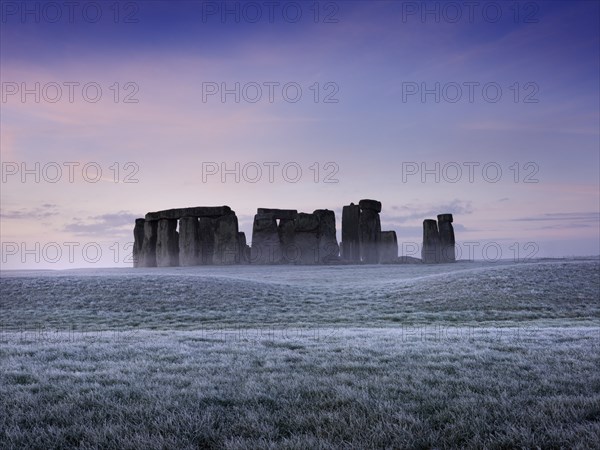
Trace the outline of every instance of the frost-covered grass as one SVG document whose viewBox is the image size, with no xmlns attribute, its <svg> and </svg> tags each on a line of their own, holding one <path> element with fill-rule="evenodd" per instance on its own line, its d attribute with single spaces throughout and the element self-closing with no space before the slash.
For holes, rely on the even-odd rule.
<svg viewBox="0 0 600 450">
<path fill-rule="evenodd" d="M 392 329 L 346 329 L 327 336 L 245 338 L 208 336 L 198 331 L 138 332 L 115 339 L 109 336 L 57 335 L 50 341 L 5 334 L 1 353 L 0 398 L 0 448 L 208 448 L 486 448 L 594 448 L 600 441 L 600 336 L 595 328 L 551 328 L 524 335 L 516 330 L 479 329 L 474 335 L 455 328 L 449 338 L 405 336 Z"/>
<path fill-rule="evenodd" d="M 435 266 L 241 267 L 2 273 L 0 288 L 0 448 L 464 448 L 595 448 L 600 439 L 600 261 L 541 261 L 526 263 L 461 263 Z"/>
<path fill-rule="evenodd" d="M 462 263 L 441 265 L 350 266 L 312 267 L 202 267 L 165 269 L 44 272 L 37 274 L 4 274 L 0 281 L 0 325 L 12 330 L 37 326 L 63 330 L 77 328 L 121 329 L 134 327 L 144 329 L 197 329 L 208 325 L 257 327 L 272 324 L 336 324 L 340 326 L 373 327 L 436 323 L 460 325 L 472 324 L 505 325 L 535 321 L 539 324 L 555 325 L 592 325 L 600 319 L 600 261 L 595 260 L 525 263 Z"/>
</svg>

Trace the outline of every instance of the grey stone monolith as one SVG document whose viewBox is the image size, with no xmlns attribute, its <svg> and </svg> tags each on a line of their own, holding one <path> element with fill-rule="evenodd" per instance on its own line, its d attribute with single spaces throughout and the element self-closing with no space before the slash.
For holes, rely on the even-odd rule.
<svg viewBox="0 0 600 450">
<path fill-rule="evenodd" d="M 139 218 L 135 220 L 134 232 L 133 230 L 134 237 L 134 241 L 132 253 L 133 261 L 133 267 L 142 267 L 141 262 L 142 247 L 143 243 L 144 235 L 144 229 L 145 219 Z"/>
<path fill-rule="evenodd" d="M 238 232 L 238 243 L 240 254 L 239 258 L 240 264 L 248 264 L 250 260 L 251 255 L 250 254 L 250 248 L 247 244 L 246 236 L 244 232 Z"/>
<path fill-rule="evenodd" d="M 362 200 L 358 203 L 361 209 L 359 220 L 360 248 L 361 258 L 362 263 L 375 264 L 379 263 L 379 242 L 381 231 L 379 212 L 381 211 L 381 203 L 374 200 Z"/>
<path fill-rule="evenodd" d="M 341 256 L 346 261 L 356 263 L 360 262 L 360 236 L 359 229 L 360 207 L 352 202 L 351 204 L 343 207 L 342 216 L 342 231 Z"/>
<path fill-rule="evenodd" d="M 282 258 L 281 262 L 287 264 L 295 262 L 297 252 L 295 242 L 295 219 L 288 219 L 284 218 L 279 220 L 278 229 L 279 239 L 281 247 Z"/>
<path fill-rule="evenodd" d="M 367 199 L 363 199 L 359 201 L 359 206 L 361 210 L 365 210 L 365 209 L 374 211 L 378 213 L 380 213 L 382 209 L 382 205 L 381 202 L 375 200 Z"/>
<path fill-rule="evenodd" d="M 456 258 L 455 253 L 455 236 L 452 223 L 453 221 L 453 215 L 448 213 L 446 214 L 441 214 L 437 216 L 438 222 L 438 227 L 440 242 L 440 257 L 442 262 L 455 262 Z"/>
<path fill-rule="evenodd" d="M 382 231 L 380 237 L 380 263 L 389 264 L 398 262 L 398 246 L 396 232 L 394 231 Z"/>
<path fill-rule="evenodd" d="M 199 217 L 198 221 L 199 223 L 200 256 L 201 265 L 211 265 L 213 264 L 215 237 L 215 219 L 211 217 Z"/>
<path fill-rule="evenodd" d="M 180 266 L 193 266 L 201 264 L 200 228 L 197 217 L 182 217 L 179 221 L 179 262 Z"/>
<path fill-rule="evenodd" d="M 423 241 L 421 255 L 423 263 L 440 263 L 440 238 L 437 223 L 435 220 L 429 219 L 423 220 Z"/>
<path fill-rule="evenodd" d="M 238 221 L 235 214 L 228 214 L 215 219 L 214 238 L 214 249 L 213 264 L 226 265 L 239 263 L 238 225 Z"/>
<path fill-rule="evenodd" d="M 142 246 L 139 261 L 138 263 L 139 267 L 156 267 L 157 265 L 156 249 L 158 229 L 158 222 L 154 221 L 144 221 L 143 236 Z"/>
<path fill-rule="evenodd" d="M 158 267 L 171 267 L 179 265 L 179 242 L 177 230 L 177 219 L 162 219 L 158 221 L 158 225 L 156 247 L 156 263 Z"/>
<path fill-rule="evenodd" d="M 302 265 L 319 264 L 319 228 L 320 222 L 319 217 L 315 214 L 299 213 L 295 221 L 295 226 L 294 243 L 296 254 L 293 263 Z"/>
<path fill-rule="evenodd" d="M 269 214 L 256 214 L 254 218 L 253 226 L 251 250 L 251 256 L 250 260 L 251 264 L 279 264 L 281 261 L 281 247 L 279 237 L 277 222 L 273 215 Z"/>
<path fill-rule="evenodd" d="M 337 241 L 335 211 L 324 209 L 318 209 L 313 212 L 319 219 L 318 235 L 319 241 L 319 248 L 318 261 L 323 264 L 335 262 L 339 260 L 339 246 Z"/>
</svg>

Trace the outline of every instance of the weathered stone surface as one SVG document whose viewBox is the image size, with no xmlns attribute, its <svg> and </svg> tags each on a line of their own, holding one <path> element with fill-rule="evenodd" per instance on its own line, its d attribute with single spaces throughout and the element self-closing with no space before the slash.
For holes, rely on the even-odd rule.
<svg viewBox="0 0 600 450">
<path fill-rule="evenodd" d="M 319 264 L 319 229 L 320 223 L 319 216 L 313 214 L 299 213 L 295 221 L 294 246 L 295 254 L 293 259 L 293 263 L 302 265 L 307 264 Z"/>
<path fill-rule="evenodd" d="M 352 204 L 344 206 L 342 216 L 342 242 L 338 245 L 336 233 L 335 212 L 323 209 L 315 210 L 312 214 L 300 213 L 296 210 L 259 208 L 253 224 L 252 247 L 246 245 L 246 234 L 239 232 L 236 214 L 228 206 L 181 208 L 147 213 L 145 219 L 137 219 L 134 228 L 133 267 L 145 267 L 208 264 L 231 264 L 242 263 L 265 264 L 293 263 L 298 264 L 349 263 L 431 263 L 455 261 L 455 239 L 452 214 L 439 214 L 436 220 L 424 220 L 422 258 L 398 257 L 398 245 L 396 233 L 392 231 L 381 232 L 380 212 L 381 202 L 364 198 L 358 205 Z M 179 234 L 176 228 L 179 219 Z"/>
<path fill-rule="evenodd" d="M 262 208 L 257 208 L 257 214 L 272 214 L 275 219 L 287 219 L 294 220 L 298 214 L 297 210 L 280 209 Z"/>
<path fill-rule="evenodd" d="M 142 267 L 140 264 L 141 255 L 144 236 L 144 229 L 145 219 L 141 218 L 135 219 L 135 224 L 133 234 L 134 234 L 133 257 L 133 267 Z"/>
<path fill-rule="evenodd" d="M 294 244 L 295 254 L 293 257 L 293 263 L 301 265 L 320 264 L 319 253 L 319 239 L 316 231 L 296 231 Z"/>
<path fill-rule="evenodd" d="M 303 213 L 299 213 L 295 221 L 295 232 L 317 232 L 319 227 L 319 217 L 313 214 Z"/>
<path fill-rule="evenodd" d="M 250 260 L 251 264 L 278 264 L 281 260 L 281 247 L 279 238 L 277 222 L 272 214 L 257 214 L 254 218 L 251 251 L 251 256 Z"/>
<path fill-rule="evenodd" d="M 456 258 L 455 253 L 455 236 L 453 226 L 452 224 L 453 220 L 452 214 L 441 214 L 437 216 L 438 220 L 438 228 L 440 240 L 440 257 L 442 262 L 455 262 Z"/>
<path fill-rule="evenodd" d="M 360 207 L 352 202 L 351 204 L 343 207 L 342 216 L 342 244 L 341 248 L 342 252 L 342 258 L 346 261 L 360 263 L 360 236 L 359 229 Z"/>
<path fill-rule="evenodd" d="M 144 221 L 143 236 L 142 246 L 139 261 L 139 267 L 157 267 L 156 249 L 158 229 L 158 223 L 154 221 L 150 222 L 148 221 Z"/>
<path fill-rule="evenodd" d="M 382 206 L 381 202 L 375 200 L 365 199 L 364 199 L 359 201 L 359 206 L 361 210 L 371 210 L 380 214 Z"/>
<path fill-rule="evenodd" d="M 215 219 L 210 217 L 202 217 L 198 218 L 199 226 L 200 254 L 201 265 L 209 265 L 213 264 L 215 237 Z"/>
<path fill-rule="evenodd" d="M 247 244 L 246 236 L 244 232 L 238 232 L 238 244 L 240 252 L 239 260 L 241 264 L 248 264 L 251 256 L 250 252 L 250 248 Z"/>
<path fill-rule="evenodd" d="M 179 221 L 179 262 L 180 266 L 193 266 L 201 264 L 200 227 L 197 217 L 182 217 Z"/>
<path fill-rule="evenodd" d="M 330 263 L 339 260 L 339 246 L 337 242 L 335 211 L 324 209 L 318 209 L 312 213 L 319 218 L 318 236 L 319 240 L 319 255 L 318 257 L 319 263 Z"/>
<path fill-rule="evenodd" d="M 177 230 L 177 220 L 173 219 L 162 219 L 158 221 L 158 225 L 156 247 L 156 265 L 159 267 L 170 267 L 179 265 L 179 240 Z"/>
<path fill-rule="evenodd" d="M 219 217 L 215 219 L 214 247 L 213 264 L 235 264 L 239 263 L 238 226 L 238 221 L 235 214 L 230 214 Z"/>
<path fill-rule="evenodd" d="M 453 215 L 448 213 L 444 214 L 441 214 L 437 215 L 438 224 L 440 222 L 448 222 L 452 223 L 453 221 Z"/>
<path fill-rule="evenodd" d="M 282 259 L 282 263 L 294 263 L 295 261 L 297 252 L 295 244 L 295 221 L 292 219 L 280 219 L 278 227 L 279 240 L 281 245 Z"/>
<path fill-rule="evenodd" d="M 233 213 L 229 206 L 218 206 L 214 207 L 201 207 L 179 208 L 146 213 L 145 220 L 149 221 L 153 220 L 170 219 L 174 219 L 178 220 L 182 217 L 219 217 L 224 215 L 228 215 Z"/>
<path fill-rule="evenodd" d="M 361 261 L 364 263 L 373 264 L 379 263 L 379 241 L 381 232 L 381 228 L 379 214 L 373 209 L 361 209 L 361 212 L 359 220 L 360 244 Z"/>
<path fill-rule="evenodd" d="M 427 219 L 423 221 L 423 239 L 421 259 L 425 263 L 440 263 L 440 242 L 439 233 L 436 220 Z"/>
<path fill-rule="evenodd" d="M 396 263 L 398 260 L 398 246 L 396 232 L 394 231 L 382 231 L 380 235 L 380 263 L 388 264 L 392 263 Z"/>
</svg>

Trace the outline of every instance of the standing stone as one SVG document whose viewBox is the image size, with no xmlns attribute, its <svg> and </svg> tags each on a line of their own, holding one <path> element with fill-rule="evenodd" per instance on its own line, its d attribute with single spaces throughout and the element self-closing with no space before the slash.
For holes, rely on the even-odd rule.
<svg viewBox="0 0 600 450">
<path fill-rule="evenodd" d="M 281 247 L 279 238 L 277 222 L 272 213 L 265 214 L 256 214 L 254 218 L 253 227 L 251 251 L 251 264 L 278 264 L 281 260 Z"/>
<path fill-rule="evenodd" d="M 455 262 L 456 258 L 455 253 L 455 237 L 452 222 L 453 222 L 453 218 L 452 214 L 441 214 L 437 216 L 440 241 L 440 257 L 443 262 Z"/>
<path fill-rule="evenodd" d="M 422 258 L 423 263 L 436 263 L 440 262 L 440 239 L 436 220 L 427 219 L 423 221 L 423 233 Z"/>
<path fill-rule="evenodd" d="M 235 264 L 239 263 L 238 226 L 238 221 L 236 216 L 234 213 L 215 218 L 214 249 L 213 264 Z"/>
<path fill-rule="evenodd" d="M 366 209 L 369 210 L 375 211 L 376 213 L 380 213 L 382 209 L 382 205 L 381 202 L 374 200 L 366 199 L 364 199 L 359 201 L 359 206 L 361 210 L 361 211 Z"/>
<path fill-rule="evenodd" d="M 247 244 L 246 236 L 244 232 L 238 232 L 238 244 L 240 252 L 239 260 L 241 264 L 248 264 L 250 260 L 251 255 L 250 254 L 250 248 Z"/>
<path fill-rule="evenodd" d="M 342 218 L 342 258 L 347 261 L 356 263 L 360 262 L 360 236 L 359 229 L 360 207 L 351 202 L 351 204 L 343 207 Z"/>
<path fill-rule="evenodd" d="M 285 218 L 279 220 L 278 231 L 279 239 L 281 247 L 282 259 L 282 263 L 293 263 L 297 254 L 297 250 L 295 244 L 295 223 L 294 219 Z"/>
<path fill-rule="evenodd" d="M 388 264 L 392 263 L 396 263 L 398 260 L 398 246 L 396 232 L 394 231 L 382 231 L 380 237 L 380 263 Z"/>
<path fill-rule="evenodd" d="M 319 239 L 319 250 L 318 257 L 319 263 L 330 263 L 339 260 L 339 246 L 337 242 L 336 231 L 336 225 L 335 212 L 327 209 L 320 209 L 313 212 L 319 219 L 318 237 Z"/>
<path fill-rule="evenodd" d="M 319 264 L 319 228 L 320 224 L 319 217 L 315 214 L 299 213 L 295 223 L 295 229 L 294 242 L 297 253 L 293 261 L 294 263 L 304 265 L 315 264 Z"/>
<path fill-rule="evenodd" d="M 212 265 L 213 263 L 215 236 L 215 219 L 210 217 L 199 217 L 199 229 L 200 251 L 200 259 L 202 265 Z"/>
<path fill-rule="evenodd" d="M 142 252 L 142 248 L 144 236 L 144 229 L 145 219 L 141 218 L 135 219 L 135 224 L 133 234 L 134 234 L 133 257 L 133 268 L 142 267 L 141 256 Z"/>
<path fill-rule="evenodd" d="M 139 267 L 156 267 L 157 265 L 156 251 L 158 228 L 158 221 L 149 221 L 145 220 L 143 231 L 144 235 L 143 236 L 142 246 L 139 263 Z"/>
<path fill-rule="evenodd" d="M 179 242 L 177 230 L 177 219 L 162 219 L 158 221 L 158 226 L 156 246 L 156 263 L 158 267 L 171 267 L 179 265 Z"/>
<path fill-rule="evenodd" d="M 359 221 L 360 245 L 361 261 L 370 264 L 377 264 L 379 261 L 379 241 L 381 232 L 381 228 L 379 214 L 381 210 L 381 203 L 374 200 L 362 200 L 358 203 L 361 210 Z"/>
<path fill-rule="evenodd" d="M 200 230 L 198 219 L 195 217 L 182 217 L 179 221 L 179 258 L 181 266 L 193 266 L 201 264 Z"/>
</svg>

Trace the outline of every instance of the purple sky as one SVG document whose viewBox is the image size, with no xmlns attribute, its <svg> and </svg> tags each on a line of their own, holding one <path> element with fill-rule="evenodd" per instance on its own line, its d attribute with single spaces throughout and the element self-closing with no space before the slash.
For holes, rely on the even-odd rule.
<svg viewBox="0 0 600 450">
<path fill-rule="evenodd" d="M 127 266 L 134 219 L 150 211 L 176 207 L 229 204 L 238 214 L 241 229 L 251 240 L 252 219 L 257 207 L 292 208 L 307 212 L 322 208 L 335 209 L 340 232 L 341 206 L 369 197 L 383 202 L 382 227 L 398 232 L 401 253 L 410 254 L 421 240 L 421 221 L 441 213 L 454 213 L 457 239 L 465 257 L 494 259 L 499 247 L 503 258 L 518 256 L 600 255 L 599 2 L 571 1 L 479 2 L 470 10 L 467 2 L 345 1 L 333 2 L 219 2 L 151 1 L 129 2 L 81 2 L 71 10 L 62 2 L 3 2 L 0 34 L 1 118 L 1 235 L 3 268 L 43 268 Z M 231 171 L 222 180 L 222 164 Z"/>
</svg>

